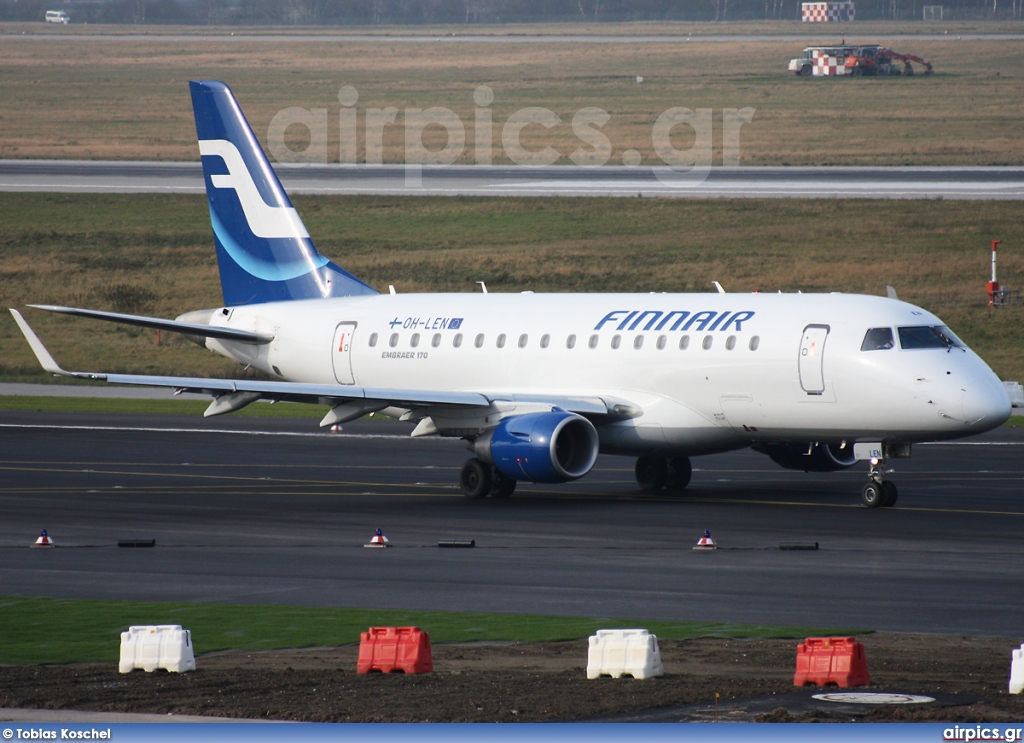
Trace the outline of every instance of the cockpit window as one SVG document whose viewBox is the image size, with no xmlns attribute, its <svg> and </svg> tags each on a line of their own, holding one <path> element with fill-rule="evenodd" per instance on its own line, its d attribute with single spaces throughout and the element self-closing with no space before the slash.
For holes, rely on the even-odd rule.
<svg viewBox="0 0 1024 743">
<path fill-rule="evenodd" d="M 894 347 L 894 339 L 892 329 L 888 327 L 869 329 L 866 334 L 861 347 L 861 351 L 865 351 L 886 350 Z"/>
<path fill-rule="evenodd" d="M 964 347 L 962 341 L 945 326 L 907 326 L 898 328 L 901 348 L 905 350 L 912 349 L 930 349 L 935 348 L 948 350 L 953 347 Z"/>
</svg>

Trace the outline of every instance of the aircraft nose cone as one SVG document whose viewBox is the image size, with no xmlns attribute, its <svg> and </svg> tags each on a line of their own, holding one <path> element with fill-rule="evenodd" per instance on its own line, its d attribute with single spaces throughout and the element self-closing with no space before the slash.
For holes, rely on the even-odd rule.
<svg viewBox="0 0 1024 743">
<path fill-rule="evenodd" d="M 974 430 L 980 432 L 990 430 L 1004 423 L 1011 415 L 1011 404 L 1009 396 L 1001 382 L 996 379 L 986 383 L 980 383 L 974 384 L 965 389 L 963 399 L 964 421 Z"/>
</svg>

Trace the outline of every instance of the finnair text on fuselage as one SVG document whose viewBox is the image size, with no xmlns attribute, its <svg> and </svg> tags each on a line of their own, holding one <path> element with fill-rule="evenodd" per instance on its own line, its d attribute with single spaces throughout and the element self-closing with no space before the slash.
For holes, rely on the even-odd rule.
<svg viewBox="0 0 1024 743">
<path fill-rule="evenodd" d="M 708 331 L 726 331 L 733 327 L 737 332 L 742 331 L 742 323 L 750 320 L 755 316 L 755 311 L 724 311 L 706 310 L 694 312 L 679 310 L 666 311 L 656 310 L 615 310 L 606 314 L 593 329 L 601 330 L 607 323 L 619 322 L 615 329 L 632 331 L 640 329 L 647 331 L 675 330 L 688 331 L 694 329 L 699 332 Z"/>
</svg>

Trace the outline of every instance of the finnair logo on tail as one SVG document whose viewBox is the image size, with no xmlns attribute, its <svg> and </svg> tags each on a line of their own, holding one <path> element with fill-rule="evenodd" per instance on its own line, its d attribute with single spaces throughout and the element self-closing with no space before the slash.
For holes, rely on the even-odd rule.
<svg viewBox="0 0 1024 743">
<path fill-rule="evenodd" d="M 201 156 L 209 155 L 221 157 L 228 169 L 229 174 L 216 174 L 211 176 L 212 185 L 216 188 L 233 189 L 237 194 L 248 224 L 254 235 L 263 238 L 308 238 L 309 235 L 295 209 L 290 207 L 277 207 L 268 205 L 263 199 L 238 149 L 232 142 L 225 140 L 199 140 Z"/>
</svg>

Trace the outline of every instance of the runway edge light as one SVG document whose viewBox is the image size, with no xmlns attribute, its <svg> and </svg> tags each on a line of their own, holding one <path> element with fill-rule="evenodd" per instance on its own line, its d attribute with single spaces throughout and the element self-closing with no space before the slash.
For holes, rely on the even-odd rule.
<svg viewBox="0 0 1024 743">
<path fill-rule="evenodd" d="M 371 548 L 386 548 L 390 546 L 388 538 L 383 535 L 382 531 L 379 527 L 369 543 L 364 545 L 364 547 Z"/>
<path fill-rule="evenodd" d="M 705 530 L 703 536 L 693 548 L 695 550 L 699 550 L 704 551 L 717 549 L 717 544 L 713 538 L 712 538 L 709 530 Z"/>
<path fill-rule="evenodd" d="M 33 548 L 53 548 L 55 545 L 51 537 L 48 536 L 47 532 L 44 528 L 40 534 L 40 535 L 31 546 Z"/>
</svg>

